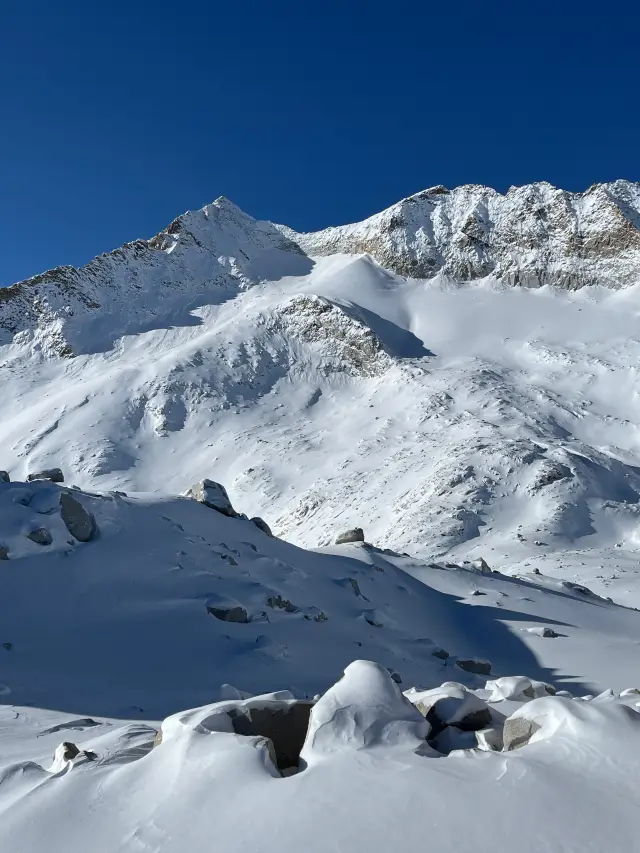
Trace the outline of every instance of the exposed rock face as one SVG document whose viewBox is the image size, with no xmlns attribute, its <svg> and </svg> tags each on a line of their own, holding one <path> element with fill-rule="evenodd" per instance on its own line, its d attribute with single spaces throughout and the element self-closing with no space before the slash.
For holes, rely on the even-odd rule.
<svg viewBox="0 0 640 853">
<path fill-rule="evenodd" d="M 503 731 L 504 751 L 510 751 L 527 744 L 533 734 L 540 729 L 540 725 L 532 720 L 527 719 L 523 717 L 510 717 L 505 722 Z"/>
<path fill-rule="evenodd" d="M 93 515 L 89 510 L 85 509 L 80 502 L 67 492 L 62 492 L 60 496 L 60 507 L 62 519 L 70 534 L 76 539 L 81 542 L 87 542 L 95 537 L 98 531 L 97 525 Z"/>
<path fill-rule="evenodd" d="M 228 607 L 207 605 L 207 611 L 216 618 L 222 621 L 241 623 L 248 623 L 250 620 L 248 613 L 242 606 L 232 606 Z"/>
<path fill-rule="evenodd" d="M 620 180 L 612 183 L 595 185 L 582 193 L 564 192 L 544 182 L 512 188 L 504 195 L 484 186 L 466 185 L 449 191 L 442 187 L 435 187 L 407 198 L 360 223 L 326 229 L 317 233 L 301 234 L 282 228 L 284 233 L 310 254 L 325 255 L 341 252 L 370 254 L 382 265 L 401 275 L 428 279 L 439 273 L 461 280 L 471 280 L 491 275 L 508 284 L 536 287 L 549 284 L 571 289 L 593 284 L 619 288 L 637 282 L 640 276 L 640 184 Z"/>
<path fill-rule="evenodd" d="M 3 470 L 0 470 L 0 483 L 9 483 L 10 481 L 10 476 L 8 472 Z"/>
<path fill-rule="evenodd" d="M 502 751 L 504 746 L 503 737 L 503 732 L 502 728 L 496 727 L 489 727 L 485 729 L 477 730 L 475 735 L 478 748 L 483 751 Z"/>
<path fill-rule="evenodd" d="M 190 302 L 194 296 L 207 292 L 217 295 L 223 290 L 239 292 L 266 274 L 263 270 L 263 258 L 271 267 L 274 255 L 281 254 L 280 266 L 293 274 L 303 274 L 312 267 L 301 249 L 272 224 L 254 220 L 226 198 L 222 197 L 200 210 L 186 213 L 176 219 L 162 232 L 150 240 L 135 240 L 110 253 L 100 255 L 82 268 L 58 267 L 0 291 L 0 342 L 5 343 L 18 332 L 46 328 L 47 332 L 42 349 L 48 355 L 67 357 L 83 351 L 87 342 L 79 332 L 83 323 L 100 315 L 103 332 L 93 338 L 92 347 L 109 347 L 116 338 L 139 330 Z"/>
<path fill-rule="evenodd" d="M 491 675 L 491 664 L 489 661 L 476 659 L 456 659 L 456 665 L 465 671 L 479 675 Z"/>
<path fill-rule="evenodd" d="M 207 506 L 216 510 L 221 513 L 230 517 L 235 517 L 236 515 L 225 488 L 220 484 L 209 479 L 205 479 L 190 487 L 187 491 L 183 492 L 184 496 L 190 497 Z"/>
<path fill-rule="evenodd" d="M 76 757 L 80 754 L 80 750 L 74 743 L 70 742 L 63 742 L 59 748 L 61 750 L 62 756 L 61 757 L 66 761 L 71 760 Z"/>
<path fill-rule="evenodd" d="M 306 737 L 310 714 L 314 703 L 307 701 L 295 701 L 281 707 L 245 708 L 229 711 L 234 732 L 239 735 L 268 737 L 272 744 L 274 763 L 281 772 L 298 767 L 300 753 Z"/>
<path fill-rule="evenodd" d="M 3 545 L 0 545 L 0 560 L 8 560 L 9 558 L 9 552 L 7 547 Z"/>
<path fill-rule="evenodd" d="M 489 575 L 492 571 L 490 567 L 486 561 L 481 557 L 471 562 L 472 567 L 478 571 Z"/>
<path fill-rule="evenodd" d="M 335 544 L 343 544 L 357 542 L 365 542 L 363 528 L 355 528 L 346 531 L 340 534 L 336 537 Z"/>
<path fill-rule="evenodd" d="M 132 334 L 175 314 L 203 294 L 238 293 L 271 274 L 277 254 L 279 274 L 303 275 L 313 266 L 309 256 L 342 253 L 369 255 L 382 266 L 406 277 L 431 278 L 438 274 L 464 281 L 492 276 L 508 285 L 535 287 L 549 284 L 570 289 L 596 284 L 617 288 L 640 281 L 640 184 L 622 180 L 593 186 L 582 193 L 568 193 L 543 182 L 510 189 L 505 195 L 479 185 L 465 185 L 450 191 L 440 186 L 422 191 L 359 223 L 299 235 L 288 227 L 255 220 L 224 197 L 197 211 L 185 213 L 150 240 L 136 240 L 95 259 L 82 268 L 60 266 L 0 291 L 0 343 L 7 343 L 20 331 L 33 334 L 41 354 L 69 357 L 92 348 L 109 348 L 122 334 Z M 338 317 L 328 317 L 318 325 L 310 297 L 307 306 L 295 305 L 295 314 L 309 313 L 309 334 L 321 333 L 326 321 L 342 323 Z M 81 327 L 99 316 L 101 331 L 88 343 Z M 360 347 L 369 348 L 364 362 L 371 364 L 379 345 L 374 336 L 369 342 L 360 340 Z M 360 357 L 350 340 L 353 331 L 346 330 L 345 352 Z"/>
<path fill-rule="evenodd" d="M 273 537 L 273 534 L 269 526 L 262 518 L 258 517 L 254 517 L 249 520 L 269 537 Z"/>
<path fill-rule="evenodd" d="M 54 468 L 48 469 L 39 472 L 31 473 L 27 476 L 27 481 L 29 482 L 37 480 L 50 480 L 53 482 L 59 483 L 64 482 L 64 475 L 60 468 Z"/>
<path fill-rule="evenodd" d="M 37 544 L 44 546 L 50 545 L 53 540 L 52 536 L 49 530 L 41 527 L 33 530 L 27 534 L 27 538 Z"/>
</svg>

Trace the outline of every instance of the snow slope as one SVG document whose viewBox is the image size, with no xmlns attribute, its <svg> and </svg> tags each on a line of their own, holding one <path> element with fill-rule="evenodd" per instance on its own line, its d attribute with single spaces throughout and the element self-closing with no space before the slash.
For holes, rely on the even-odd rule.
<svg viewBox="0 0 640 853">
<path fill-rule="evenodd" d="M 417 844 L 427 835 L 445 852 L 518 845 L 524 851 L 632 850 L 638 823 L 634 783 L 640 733 L 639 692 L 633 689 L 640 613 L 545 577 L 512 578 L 470 565 L 430 564 L 360 543 L 307 551 L 268 536 L 248 520 L 228 517 L 189 498 L 90 493 L 45 481 L 0 483 L 0 534 L 9 558 L 0 563 L 1 686 L 0 735 L 0 845 L 3 850 L 59 853 L 209 850 L 213 839 L 226 850 L 387 850 L 402 826 L 404 843 Z M 536 722 L 532 742 L 514 752 L 482 752 L 465 721 L 468 710 L 484 709 L 497 733 L 514 712 Z M 96 518 L 98 536 L 82 544 L 70 536 L 59 511 L 62 493 L 68 493 Z M 28 532 L 43 527 L 52 534 L 49 546 L 30 541 Z M 440 722 L 420 711 L 436 699 Z M 222 616 L 240 607 L 247 619 L 227 622 Z M 490 841 L 477 832 L 478 825 L 493 824 Z M 492 678 L 468 670 L 489 663 Z M 594 699 L 569 697 L 599 693 L 606 686 L 617 688 Z M 502 677 L 525 672 L 528 678 Z"/>
<path fill-rule="evenodd" d="M 501 569 L 543 558 L 546 571 L 589 583 L 612 584 L 606 595 L 631 603 L 640 602 L 635 580 L 620 577 L 622 568 L 636 561 L 638 513 L 637 366 L 640 349 L 636 325 L 640 297 L 637 289 L 585 288 L 576 292 L 508 288 L 491 281 L 460 285 L 438 276 L 431 281 L 405 280 L 381 268 L 371 257 L 338 256 L 315 261 L 311 273 L 255 283 L 226 301 L 191 310 L 188 325 L 178 323 L 121 338 L 107 351 L 43 360 L 19 342 L 3 348 L 1 367 L 5 399 L 0 427 L 4 465 L 16 479 L 35 469 L 58 463 L 82 487 L 177 492 L 206 475 L 224 482 L 249 513 L 264 513 L 277 533 L 301 545 L 329 543 L 340 529 L 362 525 L 370 542 L 421 556 L 483 557 Z M 568 568 L 562 556 L 568 549 L 576 554 Z M 587 572 L 573 576 L 583 561 Z"/>
</svg>

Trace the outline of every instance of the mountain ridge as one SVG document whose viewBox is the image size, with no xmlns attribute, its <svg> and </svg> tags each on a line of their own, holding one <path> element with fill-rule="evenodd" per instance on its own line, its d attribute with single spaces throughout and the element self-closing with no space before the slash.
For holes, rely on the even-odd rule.
<svg viewBox="0 0 640 853">
<path fill-rule="evenodd" d="M 215 301 L 275 275 L 296 275 L 311 268 L 313 257 L 335 254 L 370 254 L 380 265 L 404 277 L 429 279 L 441 274 L 462 282 L 490 277 L 509 286 L 539 287 L 547 284 L 569 289 L 600 285 L 620 290 L 640 281 L 640 184 L 620 180 L 592 186 L 582 193 L 566 192 L 544 182 L 511 188 L 503 194 L 491 188 L 469 184 L 451 190 L 438 185 L 412 195 L 360 222 L 301 234 L 284 225 L 254 219 L 224 196 L 199 210 L 183 213 L 152 238 L 134 240 L 79 267 L 60 266 L 0 290 L 0 343 L 7 343 L 26 331 L 30 348 L 43 355 L 68 356 L 87 350 L 78 331 L 81 316 L 89 320 L 92 345 L 108 349 L 117 338 L 191 310 L 201 300 Z"/>
</svg>

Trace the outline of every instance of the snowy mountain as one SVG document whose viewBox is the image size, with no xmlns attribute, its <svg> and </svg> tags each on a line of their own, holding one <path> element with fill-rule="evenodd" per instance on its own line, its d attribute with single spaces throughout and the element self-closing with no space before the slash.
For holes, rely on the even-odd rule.
<svg viewBox="0 0 640 853">
<path fill-rule="evenodd" d="M 549 284 L 571 289 L 592 285 L 622 287 L 637 283 L 640 266 L 640 185 L 620 180 L 613 183 L 594 185 L 583 193 L 569 193 L 541 183 L 510 189 L 505 196 L 487 187 L 468 185 L 451 190 L 438 186 L 412 196 L 361 223 L 334 228 L 311 234 L 298 234 L 286 228 L 283 232 L 313 256 L 339 253 L 370 253 L 380 264 L 402 275 L 429 279 L 439 272 L 463 281 L 491 276 L 507 284 L 537 287 Z"/>
<path fill-rule="evenodd" d="M 458 222 L 473 200 L 486 199 L 487 240 L 497 248 L 515 231 L 507 223 L 517 220 L 525 232 L 527 199 L 537 198 L 548 213 L 532 222 L 558 223 L 560 207 L 594 251 L 610 247 L 609 263 L 625 271 L 629 253 L 613 251 L 623 214 L 630 235 L 638 186 L 619 181 L 576 196 L 540 184 L 506 194 L 470 187 L 421 194 L 360 225 L 303 236 L 250 218 L 225 199 L 181 217 L 151 241 L 136 241 L 77 270 L 52 271 L 6 290 L 0 306 L 6 344 L 0 350 L 5 402 L 0 430 L 4 465 L 18 479 L 34 469 L 59 463 L 79 486 L 177 492 L 206 475 L 222 481 L 254 513 L 265 513 L 277 533 L 307 547 L 331 541 L 337 527 L 363 526 L 371 542 L 422 556 L 484 557 L 498 567 L 542 561 L 548 571 L 567 572 L 558 552 L 583 551 L 589 582 L 627 594 L 635 583 L 623 569 L 634 564 L 640 488 L 636 434 L 637 287 L 529 288 L 507 285 L 493 276 L 468 282 L 454 281 L 444 268 L 431 279 L 408 279 L 385 268 L 369 254 L 308 255 L 304 252 L 363 248 L 352 235 L 377 235 L 401 266 L 402 251 L 432 252 L 455 259 L 457 248 L 435 221 Z M 575 243 L 569 226 L 539 239 L 526 262 L 549 257 L 545 281 L 562 265 L 558 247 Z M 398 221 L 399 211 L 408 211 L 418 244 Z M 619 546 L 615 571 L 608 566 L 613 547 Z M 509 251 L 524 263 L 515 241 Z"/>
<path fill-rule="evenodd" d="M 613 852 L 634 849 L 637 827 L 634 779 L 640 718 L 636 665 L 640 615 L 639 530 L 640 186 L 619 180 L 575 195 L 539 183 L 500 194 L 484 187 L 432 188 L 358 224 L 307 234 L 250 218 L 225 198 L 180 217 L 152 240 L 137 240 L 78 269 L 62 267 L 0 291 L 0 506 L 0 821 L 0 849 L 49 853 L 205 851 L 215 839 L 226 850 L 385 850 L 395 843 L 399 819 L 406 845 L 434 843 L 443 853 L 490 849 Z M 362 527 L 364 540 L 335 545 L 338 533 Z M 27 476 L 56 466 L 65 473 L 34 480 Z"/>
</svg>

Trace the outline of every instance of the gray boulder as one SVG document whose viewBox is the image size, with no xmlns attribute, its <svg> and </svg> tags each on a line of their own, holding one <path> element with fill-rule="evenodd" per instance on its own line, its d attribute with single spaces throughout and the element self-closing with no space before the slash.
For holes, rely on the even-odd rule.
<svg viewBox="0 0 640 853">
<path fill-rule="evenodd" d="M 8 472 L 3 470 L 0 470 L 0 483 L 9 483 L 10 481 L 10 476 Z"/>
<path fill-rule="evenodd" d="M 228 607 L 218 606 L 212 606 L 210 605 L 206 607 L 209 614 L 222 621 L 240 623 L 248 623 L 250 620 L 248 613 L 242 606 L 232 606 Z"/>
<path fill-rule="evenodd" d="M 338 535 L 335 541 L 335 544 L 343 544 L 357 542 L 364 542 L 365 540 L 363 530 L 362 528 L 353 528 Z"/>
<path fill-rule="evenodd" d="M 41 527 L 33 530 L 26 536 L 33 542 L 42 546 L 47 546 L 52 544 L 53 538 L 49 530 L 45 528 Z"/>
<path fill-rule="evenodd" d="M 76 539 L 81 542 L 85 542 L 89 541 L 95 537 L 98 531 L 97 523 L 92 513 L 83 507 L 81 503 L 68 492 L 62 492 L 60 496 L 60 503 L 61 517 L 69 533 Z"/>
<path fill-rule="evenodd" d="M 459 659 L 455 661 L 457 666 L 467 672 L 479 675 L 491 675 L 491 664 L 489 661 L 477 659 Z"/>
<path fill-rule="evenodd" d="M 63 756 L 64 760 L 68 761 L 73 759 L 77 757 L 80 753 L 80 751 L 76 744 L 72 742 L 63 742 L 62 745 Z"/>
<path fill-rule="evenodd" d="M 58 483 L 64 482 L 64 475 L 60 468 L 54 468 L 50 469 L 46 469 L 42 471 L 28 474 L 27 479 L 28 482 L 39 480 L 49 480 Z"/>
<path fill-rule="evenodd" d="M 255 525 L 263 532 L 268 536 L 273 538 L 273 534 L 269 526 L 262 518 L 258 517 L 254 517 L 249 520 Z"/>
<path fill-rule="evenodd" d="M 505 722 L 503 731 L 504 751 L 511 751 L 527 744 L 533 734 L 540 729 L 540 725 L 533 721 L 522 717 L 510 717 Z"/>
<path fill-rule="evenodd" d="M 496 727 L 489 727 L 487 728 L 475 731 L 475 735 L 478 748 L 483 751 L 502 751 L 504 745 L 503 740 L 503 733 L 502 728 Z"/>
<path fill-rule="evenodd" d="M 230 517 L 235 517 L 236 513 L 231 503 L 225 488 L 220 484 L 209 479 L 205 479 L 192 486 L 183 493 L 184 496 L 189 497 L 221 513 Z"/>
<path fill-rule="evenodd" d="M 492 719 L 491 710 L 485 702 L 458 682 L 446 682 L 439 687 L 430 690 L 405 693 L 407 697 L 426 718 L 430 724 L 433 736 L 447 726 L 453 726 L 463 731 L 474 731 L 486 728 L 491 725 Z"/>
</svg>

